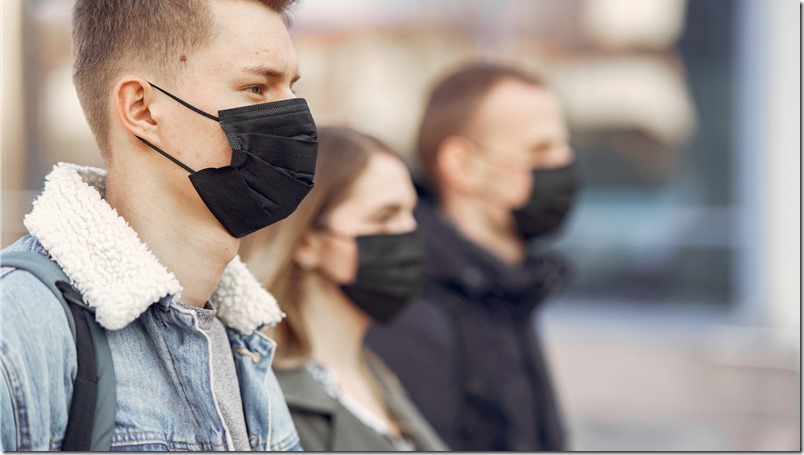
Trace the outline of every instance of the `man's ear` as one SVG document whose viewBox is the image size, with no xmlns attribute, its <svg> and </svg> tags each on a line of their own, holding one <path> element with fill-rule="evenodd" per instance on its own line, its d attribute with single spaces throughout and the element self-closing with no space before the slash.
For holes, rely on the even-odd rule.
<svg viewBox="0 0 804 455">
<path fill-rule="evenodd" d="M 305 271 L 316 269 L 320 264 L 322 259 L 322 237 L 320 233 L 312 228 L 308 228 L 300 238 L 293 255 L 293 260 Z"/>
<path fill-rule="evenodd" d="M 436 161 L 437 169 L 439 173 L 442 187 L 447 187 L 455 191 L 466 194 L 473 194 L 478 188 L 479 176 L 476 162 L 473 158 L 476 152 L 474 144 L 466 138 L 459 136 L 452 136 L 445 139 L 439 148 Z"/>
<path fill-rule="evenodd" d="M 154 105 L 155 91 L 149 83 L 143 79 L 133 76 L 126 76 L 119 80 L 114 89 L 113 98 L 116 115 L 122 126 L 131 134 L 147 140 L 152 143 L 159 145 L 158 133 L 158 115 Z"/>
</svg>

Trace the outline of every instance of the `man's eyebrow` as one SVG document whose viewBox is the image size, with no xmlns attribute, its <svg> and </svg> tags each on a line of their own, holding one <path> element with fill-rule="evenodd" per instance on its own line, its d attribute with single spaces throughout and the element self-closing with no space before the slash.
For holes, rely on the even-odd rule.
<svg viewBox="0 0 804 455">
<path fill-rule="evenodd" d="M 286 79 L 286 73 L 280 70 L 266 66 L 262 65 L 254 65 L 250 66 L 244 67 L 243 66 L 242 71 L 273 79 Z M 290 82 L 294 83 L 299 80 L 301 76 L 297 73 Z"/>
</svg>

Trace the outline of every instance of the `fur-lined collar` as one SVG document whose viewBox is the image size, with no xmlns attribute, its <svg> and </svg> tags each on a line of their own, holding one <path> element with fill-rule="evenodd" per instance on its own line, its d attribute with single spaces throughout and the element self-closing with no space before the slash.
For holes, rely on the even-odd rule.
<svg viewBox="0 0 804 455">
<path fill-rule="evenodd" d="M 47 177 L 44 190 L 34 203 L 33 210 L 24 218 L 24 224 L 62 268 L 78 291 L 82 293 L 87 304 L 95 309 L 97 321 L 106 329 L 117 330 L 127 326 L 151 305 L 166 296 L 172 295 L 178 301 L 182 288 L 175 276 L 163 266 L 129 225 L 101 196 L 105 193 L 106 175 L 104 170 L 60 162 Z M 246 336 L 265 324 L 274 325 L 284 317 L 273 296 L 263 288 L 237 256 L 227 267 L 210 299 L 223 323 Z"/>
</svg>

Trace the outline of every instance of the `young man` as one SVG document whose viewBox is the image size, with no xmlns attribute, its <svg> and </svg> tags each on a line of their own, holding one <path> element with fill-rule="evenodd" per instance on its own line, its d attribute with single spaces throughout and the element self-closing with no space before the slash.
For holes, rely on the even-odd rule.
<svg viewBox="0 0 804 455">
<path fill-rule="evenodd" d="M 77 0 L 73 11 L 74 81 L 85 114 L 105 159 L 106 171 L 61 163 L 54 168 L 25 223 L 30 233 L 3 252 L 26 251 L 41 254 L 58 263 L 104 330 L 113 361 L 116 395 L 112 450 L 298 450 L 298 437 L 270 364 L 275 344 L 258 329 L 279 322 L 283 315 L 272 296 L 264 290 L 236 256 L 240 237 L 289 215 L 311 187 L 317 147 L 315 125 L 305 103 L 290 91 L 298 76 L 297 59 L 284 22 L 289 0 Z M 3 267 L 1 280 L 2 340 L 0 355 L 5 380 L 0 388 L 2 450 L 48 450 L 62 447 L 76 376 L 76 348 L 62 305 L 41 281 L 22 269 Z"/>
<path fill-rule="evenodd" d="M 427 104 L 418 137 L 419 158 L 426 180 L 416 212 L 417 221 L 428 240 L 427 282 L 418 300 L 390 325 L 373 327 L 367 342 L 397 374 L 421 410 L 453 450 L 512 450 L 516 451 L 561 450 L 565 448 L 557 404 L 553 393 L 546 364 L 534 327 L 534 309 L 563 281 L 564 267 L 559 259 L 536 253 L 538 242 L 557 230 L 569 208 L 575 191 L 574 154 L 568 144 L 568 130 L 557 99 L 542 81 L 515 68 L 476 62 L 457 71 L 436 84 Z"/>
</svg>

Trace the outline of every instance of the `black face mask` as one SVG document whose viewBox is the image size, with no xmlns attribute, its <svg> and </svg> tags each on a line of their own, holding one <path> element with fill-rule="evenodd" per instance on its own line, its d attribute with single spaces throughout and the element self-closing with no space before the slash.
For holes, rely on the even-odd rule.
<svg viewBox="0 0 804 455">
<path fill-rule="evenodd" d="M 388 323 L 404 309 L 421 290 L 425 269 L 426 247 L 419 230 L 402 234 L 386 234 L 359 236 L 355 237 L 358 254 L 358 271 L 354 282 L 340 286 L 344 293 L 359 307 L 373 319 L 381 323 Z"/>
<path fill-rule="evenodd" d="M 514 218 L 517 229 L 521 236 L 527 240 L 535 237 L 554 233 L 560 228 L 573 203 L 579 185 L 575 162 L 564 167 L 549 169 L 536 169 L 532 170 L 533 186 L 529 200 L 523 208 L 513 211 Z"/>
<path fill-rule="evenodd" d="M 283 219 L 290 215 L 313 187 L 318 144 L 316 126 L 305 100 L 298 98 L 221 110 L 218 118 L 189 104 L 155 85 L 150 85 L 197 113 L 220 123 L 233 150 L 231 165 L 218 168 L 207 168 L 196 171 L 147 141 L 138 137 L 143 142 L 189 172 L 191 182 L 210 211 L 231 235 L 239 238 Z"/>
</svg>

